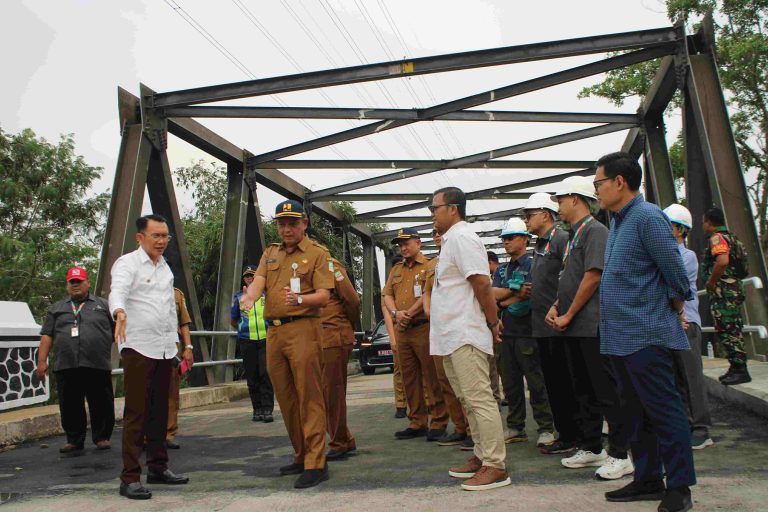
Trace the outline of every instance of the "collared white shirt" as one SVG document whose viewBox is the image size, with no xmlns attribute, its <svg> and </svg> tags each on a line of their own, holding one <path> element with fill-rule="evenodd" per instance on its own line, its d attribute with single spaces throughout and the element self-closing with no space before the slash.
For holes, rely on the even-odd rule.
<svg viewBox="0 0 768 512">
<path fill-rule="evenodd" d="M 164 259 L 155 264 L 140 246 L 136 251 L 121 256 L 114 264 L 111 270 L 111 288 L 109 298 L 110 311 L 114 318 L 114 312 L 118 309 L 123 309 L 126 314 L 126 342 L 119 345 L 119 349 L 130 348 L 149 358 L 156 359 L 170 359 L 177 353 L 178 325 L 173 286 L 174 276 Z"/>
<path fill-rule="evenodd" d="M 435 275 L 435 281 L 432 288 L 430 330 L 430 354 L 447 356 L 464 345 L 469 344 L 488 354 L 493 354 L 492 335 L 487 326 L 485 317 L 468 278 L 473 275 L 489 276 L 489 269 L 486 250 L 481 240 L 467 222 L 461 221 L 450 228 L 443 236 L 440 256 Z"/>
</svg>

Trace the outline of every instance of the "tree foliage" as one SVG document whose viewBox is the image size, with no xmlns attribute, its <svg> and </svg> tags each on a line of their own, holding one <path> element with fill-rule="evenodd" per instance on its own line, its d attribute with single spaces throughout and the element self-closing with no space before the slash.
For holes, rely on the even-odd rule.
<svg viewBox="0 0 768 512">
<path fill-rule="evenodd" d="M 701 17 L 712 11 L 715 21 L 716 43 L 716 56 L 721 80 L 728 100 L 734 135 L 744 170 L 750 179 L 749 193 L 756 209 L 756 218 L 759 230 L 763 236 L 763 247 L 768 250 L 768 0 L 666 0 L 668 18 L 672 21 L 682 19 L 692 28 Z M 600 83 L 584 89 L 579 93 L 581 97 L 594 95 L 606 98 L 618 106 L 632 96 L 645 96 L 658 65 L 657 60 L 608 73 L 607 78 Z M 676 151 L 679 158 L 683 158 L 682 143 L 680 139 L 670 148 L 671 158 Z"/>
<path fill-rule="evenodd" d="M 102 168 L 88 165 L 83 158 L 75 153 L 75 142 L 72 134 L 62 136 L 56 145 L 38 137 L 32 130 L 26 129 L 15 135 L 0 130 L 0 217 L 3 221 L 0 225 L 0 300 L 27 302 L 37 318 L 41 319 L 49 305 L 63 296 L 66 270 L 75 264 L 84 265 L 95 279 L 98 268 L 98 258 L 110 195 L 106 193 L 88 197 L 90 186 L 102 175 Z"/>
</svg>

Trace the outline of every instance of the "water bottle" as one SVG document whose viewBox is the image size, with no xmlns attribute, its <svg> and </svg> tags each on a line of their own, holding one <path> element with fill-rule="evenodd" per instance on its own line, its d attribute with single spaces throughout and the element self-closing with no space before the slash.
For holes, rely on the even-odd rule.
<svg viewBox="0 0 768 512">
<path fill-rule="evenodd" d="M 707 344 L 707 358 L 711 360 L 712 359 L 714 359 L 714 350 L 713 345 L 711 341 L 710 340 Z"/>
</svg>

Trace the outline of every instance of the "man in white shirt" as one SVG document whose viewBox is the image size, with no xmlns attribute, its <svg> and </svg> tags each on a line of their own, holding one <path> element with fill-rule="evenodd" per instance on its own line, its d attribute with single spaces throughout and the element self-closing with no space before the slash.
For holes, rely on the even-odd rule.
<svg viewBox="0 0 768 512">
<path fill-rule="evenodd" d="M 457 397 L 466 410 L 474 443 L 474 455 L 464 465 L 450 468 L 449 476 L 466 479 L 462 486 L 463 490 L 487 490 L 509 485 L 511 481 L 505 469 L 505 446 L 500 413 L 492 393 L 489 372 L 489 355 L 493 355 L 493 343 L 500 342 L 498 313 L 488 274 L 487 254 L 483 243 L 464 220 L 466 215 L 466 196 L 459 188 L 447 187 L 435 192 L 429 209 L 436 228 L 443 233 L 443 243 L 432 292 L 431 309 L 430 354 L 444 357 L 445 373 Z"/>
<path fill-rule="evenodd" d="M 146 435 L 147 449 L 148 483 L 167 484 L 187 484 L 188 477 L 175 474 L 168 469 L 168 458 L 165 440 L 172 359 L 177 353 L 177 317 L 173 286 L 174 276 L 164 259 L 163 254 L 171 238 L 166 220 L 160 215 L 146 215 L 136 220 L 138 249 L 119 258 L 111 268 L 111 289 L 109 297 L 109 308 L 116 321 L 115 342 L 120 350 L 124 372 L 125 402 L 122 445 L 123 467 L 121 475 L 120 495 L 133 499 L 149 499 L 153 495 L 140 483 L 141 467 L 139 460 Z"/>
</svg>

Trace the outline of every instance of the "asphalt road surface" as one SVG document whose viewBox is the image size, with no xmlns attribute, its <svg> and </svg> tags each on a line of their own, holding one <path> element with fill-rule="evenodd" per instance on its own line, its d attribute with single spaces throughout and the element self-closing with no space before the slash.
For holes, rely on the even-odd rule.
<svg viewBox="0 0 768 512">
<path fill-rule="evenodd" d="M 188 474 L 191 480 L 185 487 L 149 486 L 155 496 L 147 502 L 128 501 L 118 495 L 120 459 L 121 428 L 115 430 L 112 450 L 97 453 L 90 444 L 82 457 L 62 457 L 58 452 L 64 437 L 49 438 L 0 454 L 0 485 L 2 510 L 91 512 L 117 510 L 168 511 L 172 510 L 281 511 L 348 510 L 366 512 L 381 510 L 464 510 L 577 511 L 655 511 L 657 503 L 608 504 L 602 494 L 628 483 L 630 477 L 614 482 L 595 481 L 592 469 L 569 470 L 561 467 L 558 456 L 542 456 L 535 448 L 536 430 L 529 411 L 529 442 L 507 446 L 507 461 L 513 485 L 488 492 L 465 492 L 447 473 L 447 467 L 465 461 L 471 454 L 454 447 L 440 447 L 423 439 L 396 442 L 392 433 L 407 426 L 407 420 L 394 419 L 390 372 L 369 377 L 360 376 L 351 378 L 348 395 L 350 426 L 357 439 L 358 455 L 330 464 L 331 479 L 313 489 L 299 491 L 292 488 L 295 477 L 279 477 L 277 467 L 290 462 L 292 451 L 278 412 L 274 424 L 251 423 L 249 400 L 183 411 L 180 415 L 180 450 L 170 452 L 172 471 Z M 693 490 L 696 511 L 768 511 L 768 433 L 765 420 L 718 402 L 712 402 L 715 446 L 694 453 L 699 483 Z"/>
</svg>

